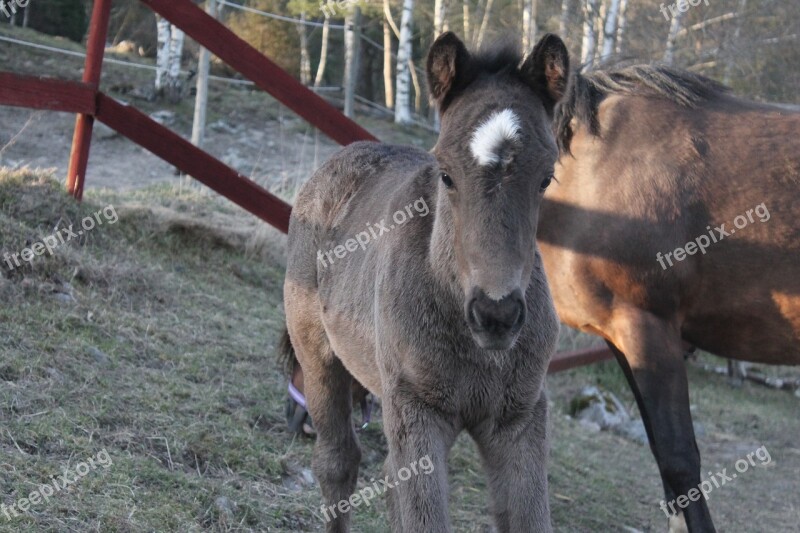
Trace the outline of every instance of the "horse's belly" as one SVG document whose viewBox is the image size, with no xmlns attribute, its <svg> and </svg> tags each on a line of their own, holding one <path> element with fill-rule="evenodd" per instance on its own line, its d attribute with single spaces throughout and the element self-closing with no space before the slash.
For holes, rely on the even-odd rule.
<svg viewBox="0 0 800 533">
<path fill-rule="evenodd" d="M 718 355 L 735 359 L 771 364 L 800 364 L 800 295 L 784 293 L 773 290 L 768 298 L 738 304 L 727 308 L 722 306 L 716 309 L 696 311 L 686 317 L 683 326 L 684 338 L 701 348 Z"/>
<path fill-rule="evenodd" d="M 380 396 L 382 390 L 379 371 L 375 359 L 374 330 L 371 324 L 342 313 L 328 311 L 323 314 L 323 322 L 329 341 L 334 352 L 350 373 L 358 381 L 373 394 Z"/>
</svg>

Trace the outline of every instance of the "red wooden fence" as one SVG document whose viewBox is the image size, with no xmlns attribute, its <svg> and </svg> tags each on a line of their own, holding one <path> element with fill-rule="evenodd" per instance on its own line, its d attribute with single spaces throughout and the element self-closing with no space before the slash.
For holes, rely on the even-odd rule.
<svg viewBox="0 0 800 533">
<path fill-rule="evenodd" d="M 89 30 L 86 59 L 82 82 L 74 82 L 0 72 L 0 104 L 46 110 L 76 113 L 77 118 L 67 179 L 68 189 L 79 201 L 83 192 L 94 121 L 98 120 L 125 136 L 283 232 L 287 231 L 291 207 L 268 191 L 132 107 L 121 104 L 99 90 L 111 5 L 111 0 L 95 0 Z M 346 117 L 275 64 L 188 0 L 140 0 L 146 5 L 178 27 L 195 40 L 335 141 L 344 145 L 360 140 L 377 140 L 374 136 Z M 610 350 L 603 348 L 556 354 L 548 371 L 553 372 L 612 358 Z"/>
<path fill-rule="evenodd" d="M 0 71 L 0 104 L 75 113 L 77 117 L 67 179 L 68 190 L 78 199 L 82 198 L 94 121 L 99 120 L 232 201 L 284 232 L 288 230 L 290 206 L 263 188 L 133 108 L 120 104 L 99 90 L 99 84 L 112 0 L 95 0 L 90 24 L 83 80 L 79 83 L 53 79 L 28 77 Z M 167 19 L 268 93 L 340 144 L 347 144 L 360 140 L 377 140 L 374 136 L 341 113 L 234 34 L 218 21 L 187 0 L 141 0 L 144 4 Z"/>
</svg>

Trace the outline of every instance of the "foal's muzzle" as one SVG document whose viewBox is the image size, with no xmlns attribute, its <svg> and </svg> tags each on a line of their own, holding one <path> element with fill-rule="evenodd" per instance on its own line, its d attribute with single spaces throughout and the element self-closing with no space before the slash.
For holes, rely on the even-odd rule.
<svg viewBox="0 0 800 533">
<path fill-rule="evenodd" d="M 516 339 L 526 319 L 526 306 L 521 289 L 516 289 L 499 300 L 495 300 L 486 295 L 481 289 L 477 288 L 472 290 L 466 305 L 466 319 L 474 339 L 481 348 L 492 350 L 502 350 L 509 349 Z"/>
</svg>

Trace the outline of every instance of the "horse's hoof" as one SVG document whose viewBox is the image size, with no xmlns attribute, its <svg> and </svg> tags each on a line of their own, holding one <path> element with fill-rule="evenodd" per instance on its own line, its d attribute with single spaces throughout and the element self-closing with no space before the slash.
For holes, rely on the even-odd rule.
<svg viewBox="0 0 800 533">
<path fill-rule="evenodd" d="M 286 401 L 286 418 L 289 431 L 293 433 L 308 436 L 314 436 L 315 432 L 309 415 L 305 408 L 294 400 L 290 396 Z"/>
</svg>

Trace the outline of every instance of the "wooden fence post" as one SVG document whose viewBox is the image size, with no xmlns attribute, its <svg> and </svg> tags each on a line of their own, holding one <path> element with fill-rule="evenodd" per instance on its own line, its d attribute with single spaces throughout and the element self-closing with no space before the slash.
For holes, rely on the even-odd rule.
<svg viewBox="0 0 800 533">
<path fill-rule="evenodd" d="M 99 87 L 102 65 L 108 30 L 111 5 L 111 0 L 94 0 L 87 44 L 87 51 L 83 76 L 83 82 L 89 84 L 96 91 Z M 94 116 L 90 114 L 79 114 L 76 120 L 67 178 L 67 190 L 79 201 L 82 197 L 88 160 L 94 121 Z"/>
</svg>

